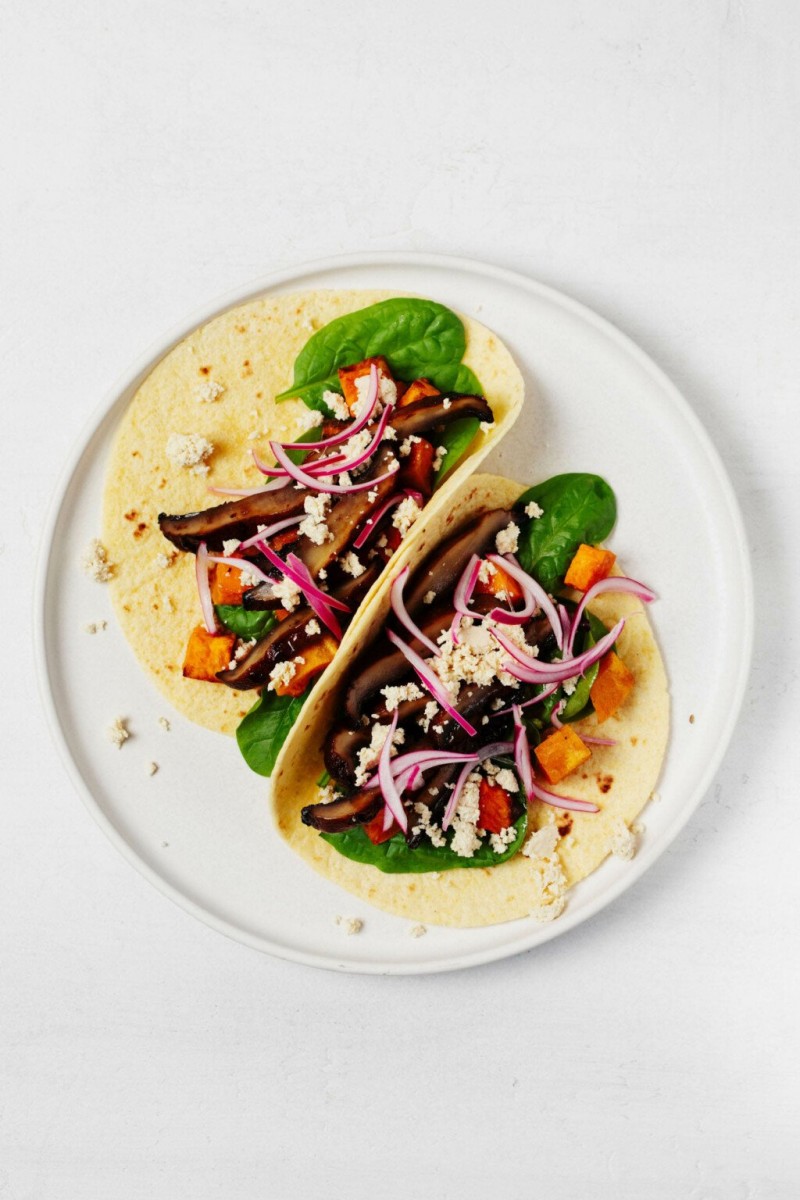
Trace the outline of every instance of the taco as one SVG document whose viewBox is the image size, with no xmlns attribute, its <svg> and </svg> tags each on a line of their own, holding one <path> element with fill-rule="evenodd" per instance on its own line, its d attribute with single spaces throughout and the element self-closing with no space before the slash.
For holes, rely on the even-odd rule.
<svg viewBox="0 0 800 1200">
<path fill-rule="evenodd" d="M 527 490 L 505 478 L 476 474 L 439 510 L 431 513 L 392 564 L 390 578 L 372 599 L 342 645 L 342 653 L 310 700 L 281 755 L 271 789 L 276 826 L 292 848 L 325 877 L 382 909 L 421 922 L 455 926 L 489 925 L 529 915 L 545 921 L 561 913 L 568 889 L 598 867 L 611 850 L 629 858 L 635 845 L 636 820 L 656 785 L 667 742 L 670 709 L 664 666 L 644 608 L 656 597 L 647 586 L 620 575 L 613 553 L 600 546 L 616 521 L 616 499 L 607 483 L 595 475 L 562 475 Z"/>
<path fill-rule="evenodd" d="M 269 775 L 284 738 L 316 681 L 335 656 L 340 641 L 359 607 L 379 585 L 392 557 L 412 532 L 420 512 L 435 513 L 517 418 L 523 399 L 523 380 L 508 351 L 491 331 L 431 300 L 360 291 L 316 291 L 260 298 L 216 317 L 175 346 L 146 378 L 125 413 L 112 451 L 104 495 L 104 544 L 115 569 L 110 589 L 119 622 L 136 656 L 174 707 L 204 727 L 237 736 L 248 764 Z"/>
</svg>

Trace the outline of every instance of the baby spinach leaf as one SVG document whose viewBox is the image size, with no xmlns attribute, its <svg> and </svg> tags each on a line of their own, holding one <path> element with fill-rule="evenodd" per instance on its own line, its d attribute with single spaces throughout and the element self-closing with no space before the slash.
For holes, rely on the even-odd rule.
<svg viewBox="0 0 800 1200">
<path fill-rule="evenodd" d="M 464 327 L 459 317 L 445 306 L 429 300 L 413 298 L 392 298 L 335 319 L 314 334 L 302 349 L 295 362 L 292 386 L 277 396 L 277 401 L 299 396 L 312 408 L 325 409 L 321 394 L 326 390 L 340 391 L 337 369 L 377 355 L 383 355 L 399 378 L 408 382 L 426 374 L 438 387 L 454 389 L 455 380 L 477 382 L 468 368 L 459 371 L 466 344 Z"/>
<path fill-rule="evenodd" d="M 480 422 L 477 417 L 465 417 L 454 422 L 446 427 L 441 434 L 436 435 L 436 446 L 446 446 L 446 454 L 443 456 L 435 477 L 436 486 L 443 478 L 456 464 L 463 457 L 478 431 Z"/>
<path fill-rule="evenodd" d="M 543 510 L 543 516 L 529 519 L 521 528 L 518 557 L 523 568 L 534 576 L 549 592 L 561 585 L 571 560 L 581 542 L 595 544 L 604 540 L 612 529 L 616 519 L 616 501 L 612 489 L 601 477 L 592 474 L 570 473 L 554 477 L 525 491 L 517 503 L 522 507 L 534 500 Z"/>
<path fill-rule="evenodd" d="M 264 776 L 271 775 L 278 755 L 303 706 L 305 695 L 297 697 L 279 696 L 272 692 L 264 691 L 260 699 L 241 721 L 236 732 L 237 741 L 242 755 L 250 768 L 257 773 Z"/>
<path fill-rule="evenodd" d="M 320 440 L 321 430 L 321 424 L 313 427 L 293 440 L 300 442 L 310 442 Z M 299 465 L 303 463 L 309 451 L 299 449 L 287 450 L 287 455 L 294 464 Z"/>
<path fill-rule="evenodd" d="M 275 614 L 268 610 L 249 610 L 239 605 L 215 605 L 215 611 L 217 616 L 227 629 L 244 639 L 254 638 L 259 639 L 265 636 L 275 623 L 276 619 Z"/>
<path fill-rule="evenodd" d="M 541 725 L 549 723 L 552 712 L 556 705 L 566 699 L 566 704 L 560 716 L 561 721 L 576 721 L 588 715 L 593 709 L 589 693 L 599 672 L 599 661 L 590 667 L 579 680 L 572 694 L 568 698 L 561 688 L 543 702 L 537 720 Z M 581 652 L 589 649 L 609 631 L 604 623 L 592 613 L 587 610 L 585 614 L 590 627 L 582 639 Z"/>
<path fill-rule="evenodd" d="M 352 860 L 374 866 L 385 873 L 422 873 L 460 868 L 489 867 L 505 862 L 516 854 L 522 846 L 527 830 L 527 811 L 516 821 L 516 836 L 502 854 L 495 853 L 486 837 L 471 859 L 460 857 L 447 846 L 435 849 L 426 838 L 417 849 L 409 849 L 403 834 L 398 834 L 380 845 L 373 845 L 361 826 L 356 826 L 342 833 L 320 835 L 339 852 Z"/>
</svg>

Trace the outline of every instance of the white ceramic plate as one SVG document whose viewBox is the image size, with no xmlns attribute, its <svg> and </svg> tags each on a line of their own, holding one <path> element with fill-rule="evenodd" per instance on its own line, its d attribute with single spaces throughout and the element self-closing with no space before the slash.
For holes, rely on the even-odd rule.
<svg viewBox="0 0 800 1200">
<path fill-rule="evenodd" d="M 473 261 L 429 255 L 364 255 L 316 263 L 264 279 L 207 307 L 154 347 L 107 397 L 68 464 L 44 539 L 38 585 L 38 657 L 44 702 L 71 778 L 96 820 L 119 850 L 160 890 L 211 926 L 253 947 L 306 964 L 359 972 L 416 973 L 459 968 L 516 954 L 570 930 L 630 887 L 671 842 L 699 803 L 724 755 L 743 696 L 752 642 L 751 578 L 743 528 L 731 486 L 711 442 L 681 395 L 646 355 L 603 319 L 562 295 L 519 275 Z M 645 835 L 633 863 L 611 859 L 572 892 L 564 915 L 548 926 L 525 920 L 479 930 L 431 929 L 421 940 L 409 937 L 409 923 L 367 907 L 316 875 L 283 844 L 271 825 L 265 793 L 268 784 L 246 770 L 233 740 L 201 730 L 171 711 L 142 673 L 114 622 L 107 593 L 79 570 L 81 551 L 99 529 L 103 475 L 111 437 L 127 403 L 156 362 L 198 323 L 264 292 L 327 287 L 383 288 L 427 295 L 484 321 L 505 340 L 524 372 L 532 402 L 485 467 L 528 483 L 562 471 L 593 470 L 609 479 L 619 498 L 619 518 L 612 542 L 632 576 L 647 580 L 661 596 L 651 614 L 671 679 L 672 732 L 658 798 L 644 810 Z M 104 728 L 115 715 L 127 717 L 132 736 L 120 752 L 104 737 Z M 364 931 L 350 938 L 333 921 L 337 914 L 364 918 Z M 92 638 L 81 631 L 86 622 L 107 618 L 109 630 Z M 172 721 L 169 734 L 157 724 L 162 713 Z M 151 779 L 145 769 L 151 759 L 161 766 Z"/>
</svg>

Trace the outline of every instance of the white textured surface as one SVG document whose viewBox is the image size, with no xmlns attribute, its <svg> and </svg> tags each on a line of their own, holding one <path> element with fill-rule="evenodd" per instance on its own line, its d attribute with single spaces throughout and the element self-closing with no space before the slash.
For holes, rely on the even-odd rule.
<svg viewBox="0 0 800 1200">
<path fill-rule="evenodd" d="M 790 594 L 799 585 L 796 548 L 798 321 L 798 13 L 794 3 L 556 3 L 443 6 L 366 4 L 32 3 L 3 13 L 2 366 L 4 663 L 0 863 L 0 1197 L 345 1196 L 548 1196 L 733 1198 L 794 1197 L 799 1190 L 798 1099 L 797 661 Z M 667 369 L 713 434 L 741 497 L 752 543 L 761 613 L 751 693 L 734 745 L 699 813 L 666 856 L 617 904 L 569 936 L 509 963 L 450 977 L 384 980 L 327 975 L 269 960 L 224 940 L 167 903 L 114 854 L 70 790 L 40 717 L 26 627 L 32 553 L 62 455 L 100 396 L 142 348 L 194 305 L 250 276 L 317 255 L 356 249 L 442 250 L 489 258 L 561 287 L 617 322 Z"/>
</svg>

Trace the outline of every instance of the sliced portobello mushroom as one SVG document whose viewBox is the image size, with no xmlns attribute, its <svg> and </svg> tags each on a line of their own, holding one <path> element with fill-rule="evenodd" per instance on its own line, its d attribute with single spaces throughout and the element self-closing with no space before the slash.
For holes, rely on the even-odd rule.
<svg viewBox="0 0 800 1200">
<path fill-rule="evenodd" d="M 204 540 L 212 550 L 220 550 L 225 540 L 236 538 L 243 540 L 256 532 L 258 526 L 302 513 L 306 494 L 290 484 L 280 489 L 229 501 L 202 511 L 181 515 L 158 514 L 158 522 L 162 533 L 177 549 L 194 553 Z"/>
<path fill-rule="evenodd" d="M 368 728 L 362 728 L 355 730 L 342 726 L 334 729 L 328 736 L 324 746 L 323 755 L 326 768 L 331 777 L 337 782 L 354 787 L 359 751 L 370 744 L 371 734 Z"/>
<path fill-rule="evenodd" d="M 421 434 L 438 426 L 442 426 L 471 415 L 482 421 L 492 423 L 494 419 L 492 410 L 483 396 L 449 392 L 438 395 L 424 397 L 407 405 L 398 407 L 394 414 L 390 417 L 389 422 L 395 429 L 399 440 L 413 434 Z"/>
<path fill-rule="evenodd" d="M 323 569 L 327 570 L 346 551 L 363 522 L 383 504 L 396 487 L 396 477 L 391 473 L 387 478 L 380 480 L 373 488 L 345 494 L 332 504 L 325 521 L 332 538 L 318 545 L 305 536 L 301 536 L 294 553 L 305 563 L 315 580 Z M 383 446 L 373 459 L 368 471 L 359 477 L 360 481 L 381 476 L 392 470 L 394 464 L 400 465 L 394 452 L 389 446 Z"/>
<path fill-rule="evenodd" d="M 494 550 L 496 534 L 515 518 L 512 510 L 496 509 L 485 513 L 477 518 L 430 554 L 415 573 L 405 599 L 407 611 L 413 616 L 426 609 L 424 597 L 432 591 L 438 598 L 451 597 L 457 583 L 472 554 L 482 555 Z"/>
<path fill-rule="evenodd" d="M 331 592 L 332 596 L 349 605 L 353 613 L 380 575 L 383 563 L 376 560 L 368 564 L 363 574 L 355 578 L 348 578 Z M 243 595 L 242 601 L 244 608 L 263 610 L 281 607 L 281 600 L 272 594 L 272 584 L 261 583 Z M 338 614 L 343 629 L 350 619 L 346 613 Z"/>
<path fill-rule="evenodd" d="M 301 810 L 301 819 L 303 823 L 324 833 L 335 833 L 342 832 L 358 824 L 364 824 L 377 815 L 384 803 L 382 795 L 379 789 L 357 791 L 353 796 L 326 803 L 322 803 L 306 806 Z"/>
<path fill-rule="evenodd" d="M 247 690 L 266 685 L 271 671 L 278 662 L 292 660 L 319 635 L 306 633 L 305 627 L 315 615 L 310 607 L 303 605 L 279 622 L 231 668 L 218 672 L 216 678 L 227 686 L 240 690 Z"/>
</svg>

